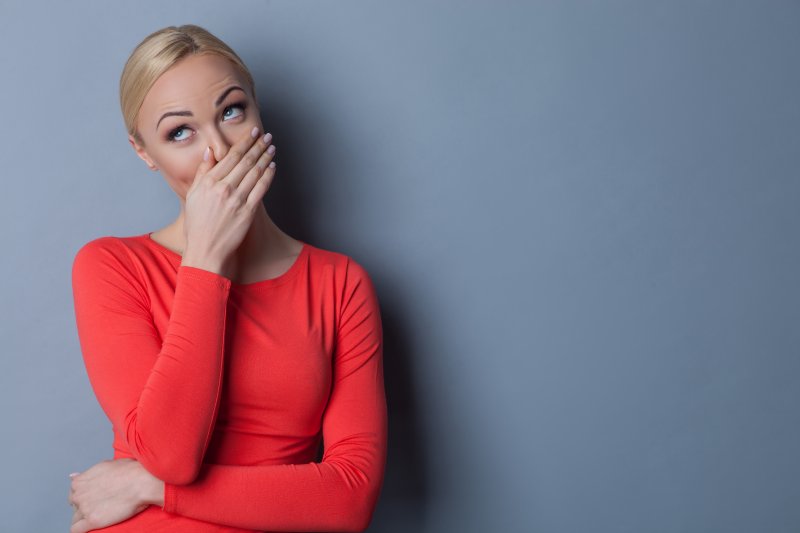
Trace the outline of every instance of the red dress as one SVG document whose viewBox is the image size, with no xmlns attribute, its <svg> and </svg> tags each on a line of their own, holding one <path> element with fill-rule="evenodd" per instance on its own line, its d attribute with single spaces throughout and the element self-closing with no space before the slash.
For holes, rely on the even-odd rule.
<svg viewBox="0 0 800 533">
<path fill-rule="evenodd" d="M 132 458 L 165 483 L 164 508 L 152 505 L 125 521 L 101 530 L 112 532 L 160 532 L 363 531 L 369 524 L 382 487 L 386 461 L 388 428 L 383 373 L 382 325 L 376 291 L 365 269 L 348 256 L 306 244 L 289 270 L 276 278 L 241 284 L 205 269 L 181 265 L 181 256 L 156 242 L 147 234 L 127 237 L 101 237 L 84 244 L 73 259 L 72 280 L 77 329 L 90 384 L 113 429 L 114 458 Z M 325 451 L 316 463 L 322 444 Z"/>
</svg>

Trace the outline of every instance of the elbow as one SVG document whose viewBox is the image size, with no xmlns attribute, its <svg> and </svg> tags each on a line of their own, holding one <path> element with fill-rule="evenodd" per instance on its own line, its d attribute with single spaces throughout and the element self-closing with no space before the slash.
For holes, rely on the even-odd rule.
<svg viewBox="0 0 800 533">
<path fill-rule="evenodd" d="M 166 461 L 140 461 L 152 475 L 166 483 L 174 485 L 187 485 L 193 483 L 199 475 L 200 469 L 200 464 L 194 464 L 185 460 L 185 458 L 176 458 L 176 460 Z"/>
<path fill-rule="evenodd" d="M 336 531 L 360 533 L 368 529 L 372 521 L 382 490 L 385 471 L 385 452 L 375 455 L 353 454 L 349 457 L 332 458 L 329 450 L 329 456 L 323 459 L 324 463 L 332 464 L 338 471 L 342 483 L 339 493 L 337 519 L 331 525 L 330 531 Z"/>
<path fill-rule="evenodd" d="M 204 450 L 200 451 L 197 446 L 191 446 L 187 443 L 176 439 L 168 440 L 162 438 L 154 439 L 151 432 L 144 433 L 141 429 L 141 425 L 134 425 L 138 420 L 134 417 L 128 424 L 125 440 L 132 454 L 152 475 L 166 483 L 177 485 L 187 485 L 193 483 L 199 475 L 202 464 Z"/>
<path fill-rule="evenodd" d="M 367 531 L 368 526 L 371 522 L 371 516 L 368 520 L 364 520 L 360 517 L 355 520 L 343 525 L 343 528 L 339 530 L 343 532 L 361 533 Z"/>
<path fill-rule="evenodd" d="M 198 471 L 194 471 L 190 472 L 183 472 L 171 475 L 166 477 L 166 479 L 161 478 L 165 482 L 174 485 L 188 485 L 194 482 L 198 475 Z"/>
<path fill-rule="evenodd" d="M 380 485 L 369 483 L 362 487 L 361 490 L 354 491 L 352 495 L 352 500 L 343 514 L 342 521 L 339 525 L 339 531 L 357 533 L 361 533 L 367 530 L 371 523 L 380 493 Z"/>
<path fill-rule="evenodd" d="M 368 528 L 371 523 L 374 507 L 368 510 L 364 510 L 360 512 L 356 511 L 349 513 L 338 530 L 344 532 L 359 533 L 367 531 Z"/>
<path fill-rule="evenodd" d="M 353 510 L 348 512 L 343 516 L 341 516 L 337 524 L 334 525 L 332 531 L 351 533 L 360 533 L 368 530 L 372 517 L 372 513 L 360 513 L 357 511 Z"/>
<path fill-rule="evenodd" d="M 175 464 L 167 465 L 164 472 L 166 477 L 161 479 L 166 482 L 175 485 L 188 485 L 194 482 L 198 477 L 200 470 L 200 464 L 187 463 L 186 461 L 177 461 Z"/>
</svg>

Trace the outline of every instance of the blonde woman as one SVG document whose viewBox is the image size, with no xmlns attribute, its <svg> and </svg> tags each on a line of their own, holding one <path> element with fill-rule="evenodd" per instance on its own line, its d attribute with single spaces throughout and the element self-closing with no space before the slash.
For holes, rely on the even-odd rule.
<svg viewBox="0 0 800 533">
<path fill-rule="evenodd" d="M 99 237 L 81 246 L 74 258 L 72 276 L 76 321 L 84 363 L 93 390 L 113 429 L 113 457 L 72 476 L 68 501 L 75 508 L 70 533 L 102 528 L 109 532 L 364 531 L 370 522 L 383 483 L 388 431 L 383 374 L 383 345 L 379 303 L 370 277 L 361 265 L 344 254 L 322 249 L 288 236 L 272 222 L 262 201 L 276 172 L 275 143 L 261 123 L 253 78 L 235 51 L 200 26 L 185 25 L 155 31 L 137 46 L 126 63 L 120 81 L 120 102 L 131 146 L 150 169 L 160 171 L 180 200 L 180 214 L 169 226 L 139 235 Z"/>
</svg>

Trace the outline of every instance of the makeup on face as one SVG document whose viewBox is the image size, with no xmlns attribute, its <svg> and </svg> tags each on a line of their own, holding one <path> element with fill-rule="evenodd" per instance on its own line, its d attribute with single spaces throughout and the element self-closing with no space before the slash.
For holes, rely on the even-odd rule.
<svg viewBox="0 0 800 533">
<path fill-rule="evenodd" d="M 194 181 L 198 167 L 202 163 L 204 150 L 209 145 L 217 162 L 224 157 L 232 143 L 253 127 L 262 128 L 258 105 L 250 91 L 250 87 L 228 60 L 214 55 L 203 54 L 185 58 L 169 69 L 153 84 L 143 102 L 139 118 L 144 134 L 144 140 L 148 145 L 147 156 L 158 169 L 175 192 L 182 197 Z"/>
<path fill-rule="evenodd" d="M 227 104 L 221 111 L 220 118 L 223 122 L 233 120 L 240 122 L 239 118 L 245 116 L 246 109 L 248 108 L 247 93 L 239 85 L 234 85 L 225 89 L 217 98 L 214 105 L 219 108 L 230 94 L 242 93 L 243 97 Z M 169 129 L 161 138 L 168 143 L 184 143 L 192 137 L 180 136 L 181 132 L 191 129 L 187 122 L 176 127 Z M 181 110 L 177 111 L 169 111 L 161 115 L 157 123 L 156 130 L 164 118 L 172 116 L 179 116 L 194 117 L 193 112 L 186 110 Z"/>
</svg>

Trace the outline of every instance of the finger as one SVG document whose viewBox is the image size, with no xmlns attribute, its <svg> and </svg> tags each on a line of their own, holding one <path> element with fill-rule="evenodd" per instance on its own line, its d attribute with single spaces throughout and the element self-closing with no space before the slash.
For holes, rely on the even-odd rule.
<svg viewBox="0 0 800 533">
<path fill-rule="evenodd" d="M 77 509 L 75 509 L 72 518 L 71 525 L 73 525 L 83 518 L 83 516 L 81 512 Z"/>
<path fill-rule="evenodd" d="M 238 188 L 243 198 L 247 199 L 249 193 L 264 173 L 274 156 L 275 148 L 273 144 L 268 150 L 262 153 L 255 166 L 253 166 L 240 183 Z"/>
<path fill-rule="evenodd" d="M 259 130 L 255 126 L 251 131 L 246 134 L 236 143 L 230 148 L 225 156 L 218 160 L 219 162 L 210 174 L 216 179 L 221 179 L 227 176 L 231 172 L 254 145 L 259 137 Z M 213 154 L 213 157 L 217 158 L 219 154 Z"/>
<path fill-rule="evenodd" d="M 212 168 L 213 168 L 217 161 L 214 153 L 210 146 L 207 146 L 204 152 L 202 161 L 198 167 L 197 172 L 198 175 L 205 175 Z"/>
<path fill-rule="evenodd" d="M 269 164 L 269 166 L 250 192 L 246 204 L 253 208 L 260 202 L 270 186 L 276 171 L 276 165 L 274 161 Z"/>
<path fill-rule="evenodd" d="M 71 525 L 69 533 L 85 533 L 91 530 L 92 528 L 89 522 L 85 517 L 81 517 L 77 522 Z"/>
<path fill-rule="evenodd" d="M 266 136 L 261 136 L 240 160 L 231 172 L 227 176 L 223 177 L 221 181 L 229 183 L 232 187 L 236 188 L 249 171 L 255 167 L 261 156 L 267 148 L 271 141 L 266 139 Z"/>
<path fill-rule="evenodd" d="M 203 158 L 196 171 L 195 178 L 190 187 L 189 190 L 194 189 L 204 177 L 208 175 L 209 171 L 213 168 L 216 163 L 216 161 L 213 150 L 211 150 L 210 146 L 207 146 L 203 154 Z"/>
</svg>

